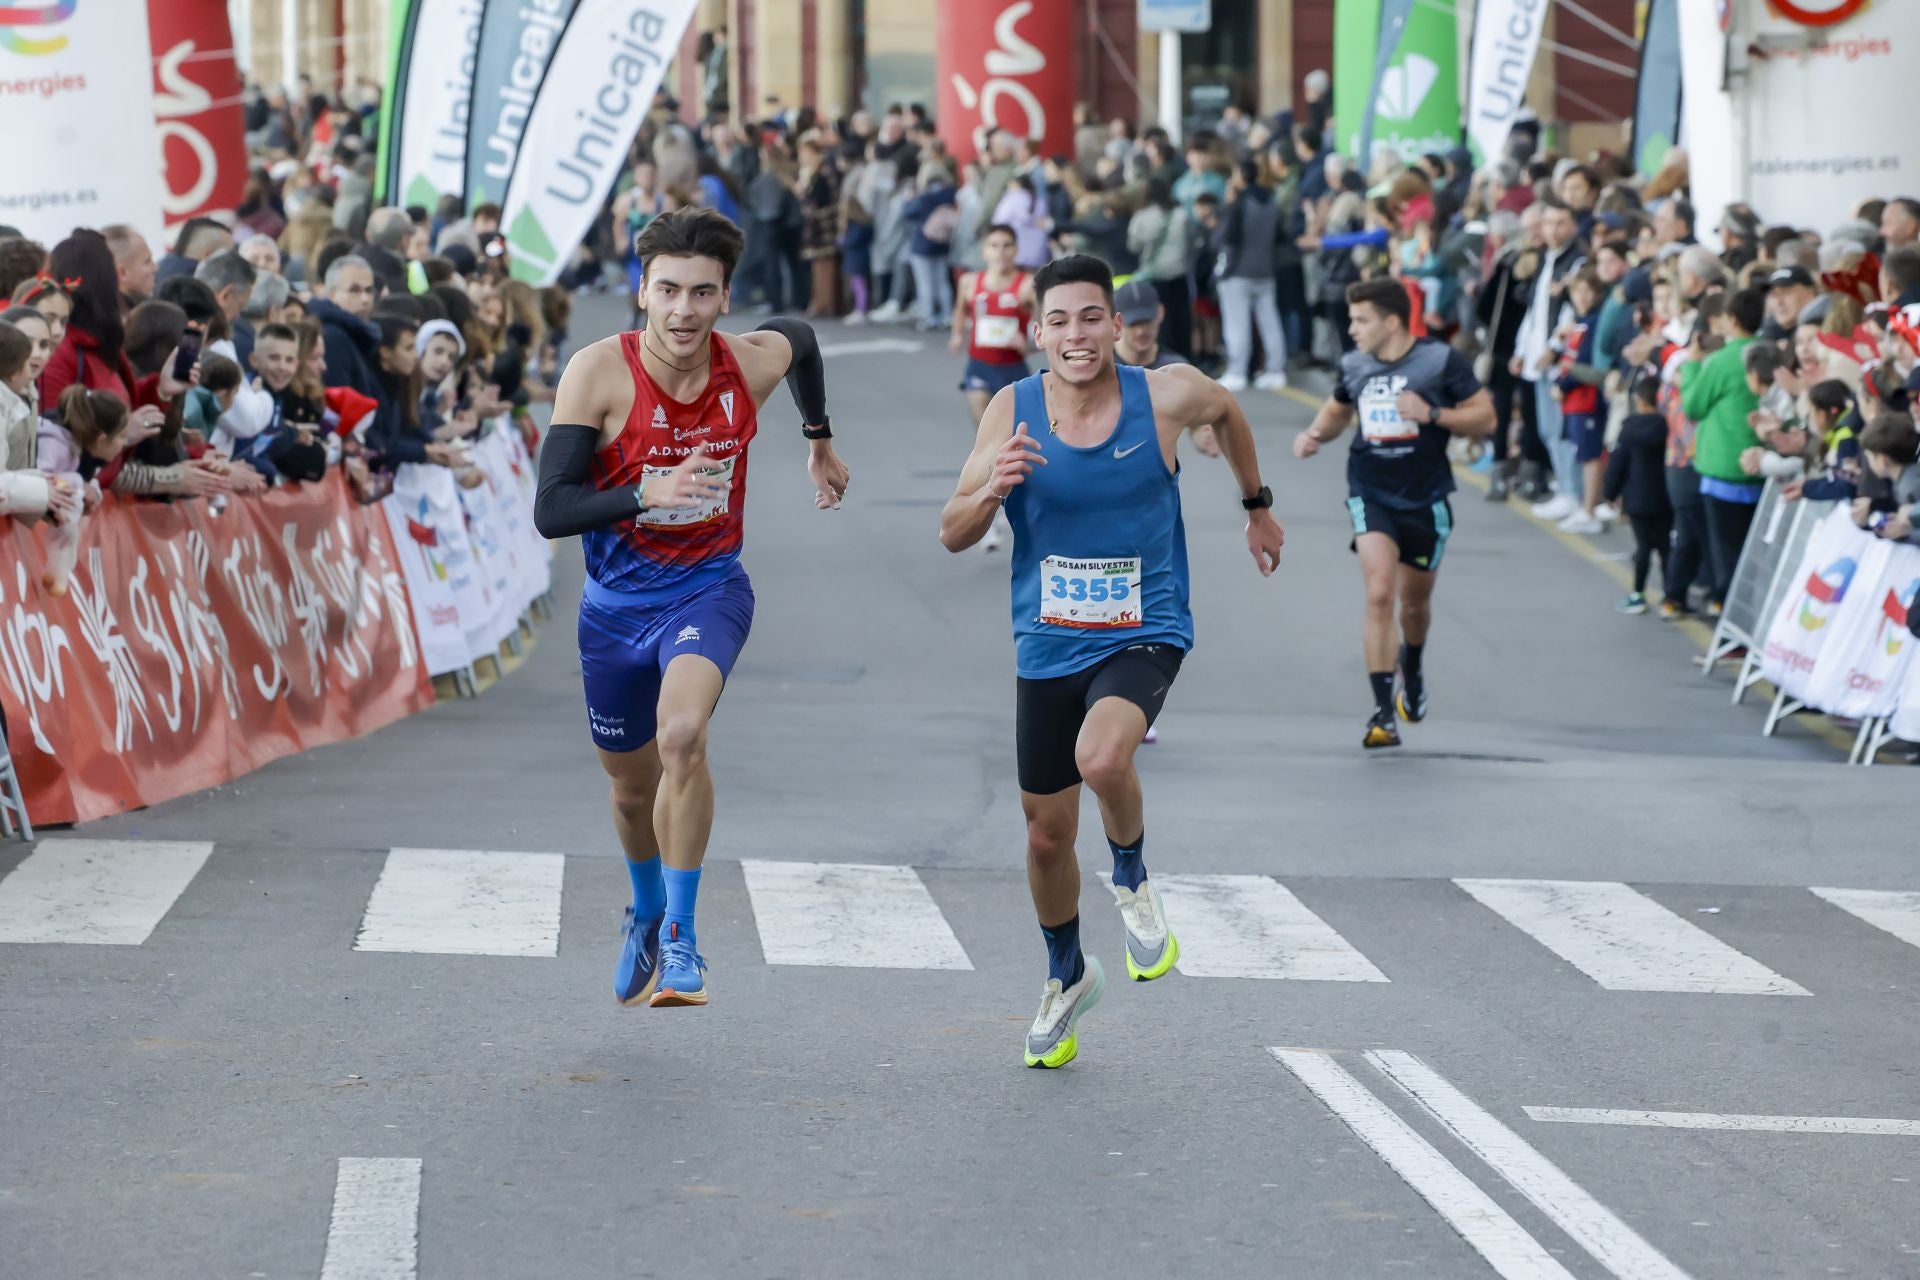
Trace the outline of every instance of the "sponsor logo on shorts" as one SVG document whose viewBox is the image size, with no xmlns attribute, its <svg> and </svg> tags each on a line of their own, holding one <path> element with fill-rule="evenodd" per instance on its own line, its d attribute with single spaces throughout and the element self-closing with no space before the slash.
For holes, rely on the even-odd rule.
<svg viewBox="0 0 1920 1280">
<path fill-rule="evenodd" d="M 696 626 L 689 625 L 682 628 L 678 634 L 675 641 L 676 646 L 690 641 L 696 641 L 700 639 L 701 635 L 700 629 Z"/>
<path fill-rule="evenodd" d="M 609 738 L 625 738 L 624 717 L 608 717 L 589 707 L 590 726 L 596 735 Z"/>
</svg>

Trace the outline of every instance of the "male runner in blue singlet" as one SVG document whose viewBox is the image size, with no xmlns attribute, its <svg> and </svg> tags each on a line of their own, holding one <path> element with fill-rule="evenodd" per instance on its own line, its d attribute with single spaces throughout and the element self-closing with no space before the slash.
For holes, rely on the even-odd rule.
<svg viewBox="0 0 1920 1280">
<path fill-rule="evenodd" d="M 1276 569 L 1284 536 L 1261 480 L 1252 432 L 1232 395 L 1189 365 L 1153 371 L 1115 364 L 1120 327 L 1110 269 L 1098 258 L 1071 255 L 1046 265 L 1033 278 L 1040 311 L 1033 332 L 1049 368 L 998 392 L 982 417 L 974 448 L 942 517 L 941 543 L 956 553 L 978 542 L 1003 507 L 1013 530 L 1012 611 L 1018 669 L 1017 760 L 1027 830 L 1029 883 L 1049 955 L 1049 974 L 1023 1056 L 1028 1067 L 1060 1067 L 1077 1056 L 1077 1024 L 1105 989 L 1101 965 L 1079 945 L 1079 870 L 1075 851 L 1082 781 L 1094 790 L 1114 860 L 1113 887 L 1126 929 L 1128 974 L 1140 982 L 1164 976 L 1178 959 L 1178 946 L 1145 870 L 1143 796 L 1132 758 L 1194 641 L 1176 448 L 1184 430 L 1212 423 L 1249 513 L 1245 539 L 1262 576 Z"/>
<path fill-rule="evenodd" d="M 580 610 L 579 639 L 590 729 L 610 785 L 615 828 L 626 852 L 633 891 L 613 987 L 623 1005 L 705 1005 L 708 996 L 694 928 L 695 899 L 713 817 L 713 786 L 706 759 L 707 725 L 750 627 L 755 600 L 740 558 L 748 447 L 757 431 L 757 411 L 784 377 L 789 381 L 810 443 L 808 469 L 821 509 L 838 507 L 849 478 L 830 441 L 821 356 L 811 327 L 779 317 L 742 336 L 715 332 L 744 242 L 740 229 L 714 210 L 692 208 L 658 215 L 641 232 L 635 249 L 645 262 L 645 329 L 602 339 L 574 356 L 561 381 L 539 466 L 535 524 L 547 538 L 581 535 L 589 573 Z"/>
</svg>

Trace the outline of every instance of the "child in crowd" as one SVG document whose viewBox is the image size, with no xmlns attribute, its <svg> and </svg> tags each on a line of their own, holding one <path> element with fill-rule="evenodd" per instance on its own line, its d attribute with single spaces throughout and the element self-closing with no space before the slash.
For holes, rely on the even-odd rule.
<svg viewBox="0 0 1920 1280">
<path fill-rule="evenodd" d="M 1809 411 L 1822 473 L 1813 478 L 1789 481 L 1782 489 L 1783 498 L 1851 502 L 1857 491 L 1861 467 L 1859 435 L 1863 425 L 1854 393 L 1841 380 L 1831 379 L 1815 384 L 1808 392 Z"/>
<path fill-rule="evenodd" d="M 1874 474 L 1891 483 L 1893 510 L 1872 513 L 1866 526 L 1885 539 L 1920 544 L 1920 530 L 1915 527 L 1920 500 L 1920 435 L 1910 414 L 1888 412 L 1876 418 L 1861 436 L 1860 449 Z"/>
<path fill-rule="evenodd" d="M 318 437 L 324 401 L 293 389 L 299 370 L 300 336 L 292 327 L 275 323 L 260 328 L 249 360 L 255 374 L 253 389 L 269 397 L 272 408 L 267 426 L 250 441 L 239 442 L 248 448 L 234 456 L 251 462 L 261 473 L 284 480 L 312 482 L 323 479 L 329 451 Z"/>
<path fill-rule="evenodd" d="M 5 450 L 4 471 L 0 471 L 0 514 L 31 521 L 47 515 L 58 525 L 78 520 L 80 512 L 80 491 L 65 479 L 46 475 L 37 469 L 37 414 L 33 408 L 34 385 L 45 362 L 44 354 L 36 359 L 39 343 L 22 328 L 0 320 L 0 431 Z"/>
<path fill-rule="evenodd" d="M 51 414 L 40 419 L 36 444 L 41 470 L 55 477 L 80 498 L 82 514 L 92 512 L 102 499 L 98 476 L 111 460 L 160 433 L 166 415 L 153 405 L 130 412 L 125 402 L 107 392 L 89 390 L 77 382 L 63 391 Z M 42 584 L 55 595 L 63 594 L 77 559 L 80 519 L 65 521 L 48 540 L 48 565 Z"/>
<path fill-rule="evenodd" d="M 1596 361 L 1599 309 L 1607 291 L 1595 270 L 1584 266 L 1570 278 L 1559 329 L 1550 347 L 1559 364 L 1555 385 L 1564 415 L 1564 439 L 1550 446 L 1563 493 L 1582 495 L 1582 509 L 1566 517 L 1559 526 L 1567 532 L 1598 533 L 1604 528 L 1604 518 L 1613 514 L 1599 509 L 1604 471 L 1606 408 L 1600 391 L 1606 372 Z"/>
<path fill-rule="evenodd" d="M 1653 557 L 1658 554 L 1668 601 L 1677 607 L 1662 613 L 1683 612 L 1684 601 L 1672 602 L 1673 581 L 1669 572 L 1674 513 L 1666 485 L 1665 464 L 1667 425 L 1659 410 L 1660 378 L 1652 369 L 1638 371 L 1628 391 L 1633 411 L 1624 419 L 1616 445 L 1606 466 L 1603 489 L 1606 501 L 1617 505 L 1629 518 L 1635 538 L 1632 591 L 1616 606 L 1621 613 L 1637 615 L 1646 613 L 1649 607 L 1644 594 Z"/>
</svg>

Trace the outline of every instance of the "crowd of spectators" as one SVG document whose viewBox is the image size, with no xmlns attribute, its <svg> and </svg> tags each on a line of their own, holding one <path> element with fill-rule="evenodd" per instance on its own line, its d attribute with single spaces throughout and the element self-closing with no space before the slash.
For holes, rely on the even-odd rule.
<svg viewBox="0 0 1920 1280">
<path fill-rule="evenodd" d="M 359 108 L 316 94 L 295 109 L 280 95 L 254 95 L 248 109 L 253 168 L 244 203 L 230 215 L 189 219 L 157 247 L 132 225 L 79 228 L 50 248 L 0 226 L 0 425 L 7 450 L 0 513 L 56 524 L 63 544 L 72 545 L 80 522 L 109 492 L 130 499 L 209 502 L 217 513 L 231 500 L 279 486 L 322 482 L 338 468 L 359 502 L 377 501 L 404 462 L 445 466 L 466 486 L 484 481 L 468 460 L 470 442 L 486 429 L 534 431 L 528 407 L 551 394 L 572 301 L 566 289 L 540 290 L 509 277 L 495 207 L 461 211 L 376 206 L 371 198 L 373 101 Z"/>
<path fill-rule="evenodd" d="M 1334 150 L 1327 75 L 1305 78 L 1306 110 L 1259 118 L 1237 108 L 1176 144 L 1164 129 L 1077 111 L 1070 153 L 1048 155 L 1032 140 L 989 129 L 960 163 L 918 103 L 833 117 L 769 100 L 756 120 L 729 111 L 724 31 L 702 39 L 702 122 L 690 125 L 669 93 L 658 93 L 605 210 L 555 286 L 540 291 L 510 277 L 498 206 L 379 207 L 374 198 L 376 85 L 341 96 L 251 90 L 246 120 L 254 167 L 239 209 L 179 226 L 161 256 L 130 226 L 80 229 L 50 249 L 0 229 L 0 421 L 8 445 L 3 508 L 69 526 L 105 492 L 168 500 L 214 500 L 320 479 L 339 465 L 364 501 L 405 461 L 464 468 L 462 441 L 502 416 L 531 432 L 526 409 L 554 384 L 574 290 L 622 290 L 637 300 L 639 231 L 661 211 L 696 204 L 720 209 L 748 233 L 734 305 L 945 332 L 953 324 L 955 281 L 980 268 L 989 227 L 1011 228 L 1023 270 L 1064 251 L 1096 253 L 1160 300 L 1159 350 L 1187 356 L 1233 389 L 1272 388 L 1351 349 L 1345 300 L 1350 285 L 1392 275 L 1413 295 L 1415 328 L 1468 351 L 1495 398 L 1499 426 L 1483 456 L 1493 501 L 1519 495 L 1571 533 L 1596 533 L 1624 515 L 1638 534 L 1633 612 L 1658 559 L 1667 615 L 1721 607 L 1764 478 L 1779 476 L 1789 495 L 1843 500 L 1886 536 L 1913 537 L 1910 393 L 1920 333 L 1920 200 L 1866 200 L 1821 228 L 1772 224 L 1743 204 L 1702 225 L 1678 149 L 1657 173 L 1637 174 L 1621 154 L 1559 155 L 1524 115 L 1503 155 L 1477 167 L 1466 148 L 1409 158 L 1382 144 L 1364 163 Z"/>
</svg>

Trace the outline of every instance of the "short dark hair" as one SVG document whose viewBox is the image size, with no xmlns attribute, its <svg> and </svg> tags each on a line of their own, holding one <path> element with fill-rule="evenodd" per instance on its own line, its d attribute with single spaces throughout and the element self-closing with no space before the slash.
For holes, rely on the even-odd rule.
<svg viewBox="0 0 1920 1280">
<path fill-rule="evenodd" d="M 1661 379 L 1658 372 L 1650 367 L 1642 367 L 1635 373 L 1631 389 L 1635 400 L 1651 408 L 1657 407 L 1661 388 Z"/>
<path fill-rule="evenodd" d="M 1678 197 L 1673 197 L 1668 203 L 1669 212 L 1674 220 L 1685 224 L 1691 233 L 1696 223 L 1696 215 L 1695 210 L 1691 203 L 1685 199 Z"/>
<path fill-rule="evenodd" d="M 1397 318 L 1404 328 L 1410 326 L 1412 311 L 1411 300 L 1404 286 L 1396 279 L 1385 277 L 1377 279 L 1358 282 L 1349 286 L 1346 293 L 1346 300 L 1349 308 L 1363 303 L 1371 306 L 1385 315 Z"/>
<path fill-rule="evenodd" d="M 497 222 L 501 219 L 503 213 L 502 208 L 499 204 L 491 202 L 484 202 L 475 206 L 472 211 L 471 217 L 476 220 L 483 217 L 487 217 Z"/>
<path fill-rule="evenodd" d="M 0 379 L 10 378 L 19 372 L 26 364 L 32 353 L 34 343 L 23 331 L 8 323 L 0 323 Z"/>
<path fill-rule="evenodd" d="M 1893 286 L 1895 298 L 1920 285 L 1920 247 L 1906 245 L 1889 250 L 1883 261 L 1883 268 Z"/>
<path fill-rule="evenodd" d="M 298 344 L 298 334 L 292 326 L 284 323 L 275 322 L 264 325 L 257 331 L 256 344 L 268 340 L 281 340 Z"/>
<path fill-rule="evenodd" d="M 633 248 L 634 254 L 650 264 L 656 256 L 711 258 L 721 263 L 724 287 L 728 287 L 744 248 L 744 237 L 739 227 L 714 209 L 700 207 L 688 207 L 658 215 L 650 221 L 635 242 Z"/>
<path fill-rule="evenodd" d="M 1889 412 L 1877 416 L 1860 435 L 1860 447 L 1864 452 L 1877 453 L 1890 458 L 1904 466 L 1910 466 L 1920 459 L 1920 433 L 1916 433 L 1915 421 L 1909 414 Z"/>
<path fill-rule="evenodd" d="M 1757 334 L 1763 326 L 1765 318 L 1765 292 L 1759 289 L 1747 288 L 1734 292 L 1728 300 L 1728 315 L 1741 332 L 1750 335 Z"/>
<path fill-rule="evenodd" d="M 1050 289 L 1067 284 L 1084 283 L 1096 285 L 1101 289 L 1107 306 L 1112 310 L 1114 289 L 1111 268 L 1104 260 L 1091 255 L 1074 254 L 1053 259 L 1035 273 L 1032 282 L 1036 298 L 1044 308 L 1046 295 Z"/>
<path fill-rule="evenodd" d="M 1018 241 L 1018 235 L 1016 229 L 1010 225 L 1003 223 L 995 223 L 987 227 L 982 237 L 982 242 L 987 237 L 996 234 L 1004 234 Z"/>
<path fill-rule="evenodd" d="M 203 357 L 201 364 L 200 386 L 207 391 L 218 392 L 237 389 L 243 381 L 243 374 L 237 362 L 224 356 L 209 353 Z"/>
<path fill-rule="evenodd" d="M 1746 348 L 1744 355 L 1744 365 L 1746 372 L 1753 376 L 1762 387 L 1772 387 L 1776 372 L 1786 367 L 1786 359 L 1780 349 L 1768 343 L 1756 343 Z"/>
</svg>

